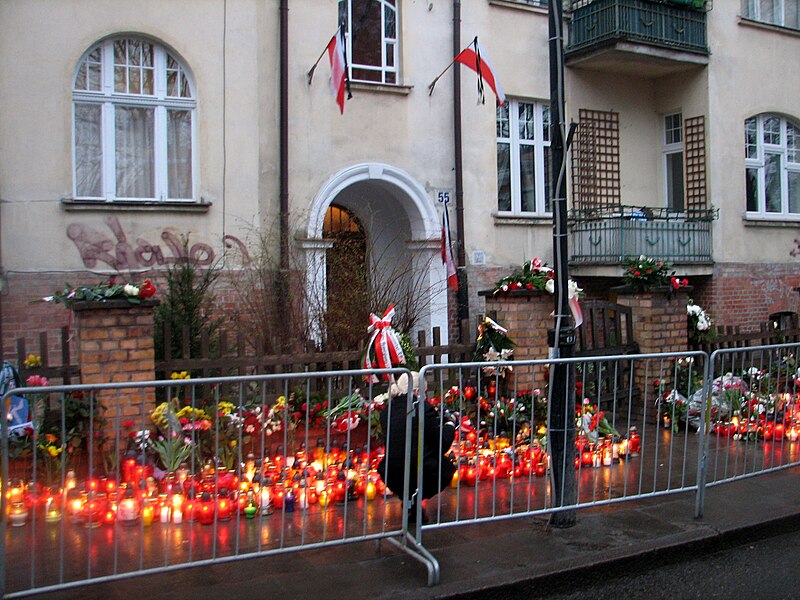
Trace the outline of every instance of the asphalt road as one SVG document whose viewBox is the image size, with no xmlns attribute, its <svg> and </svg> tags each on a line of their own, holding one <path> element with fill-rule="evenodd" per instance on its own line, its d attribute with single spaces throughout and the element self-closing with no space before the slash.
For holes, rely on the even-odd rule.
<svg viewBox="0 0 800 600">
<path fill-rule="evenodd" d="M 595 570 L 569 580 L 560 579 L 460 596 L 459 600 L 564 600 L 610 600 L 667 599 L 674 600 L 732 598 L 787 600 L 800 598 L 800 583 L 797 575 L 796 566 L 800 552 L 800 531 L 794 530 L 700 554 L 689 554 L 643 560 L 625 572 L 603 572 Z"/>
</svg>

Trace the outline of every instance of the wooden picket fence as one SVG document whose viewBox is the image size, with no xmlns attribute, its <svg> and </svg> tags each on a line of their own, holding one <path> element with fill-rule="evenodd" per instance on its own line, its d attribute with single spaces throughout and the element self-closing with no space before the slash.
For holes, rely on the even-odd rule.
<svg viewBox="0 0 800 600">
<path fill-rule="evenodd" d="M 718 326 L 716 339 L 712 342 L 703 344 L 690 345 L 690 349 L 704 351 L 710 354 L 719 349 L 740 348 L 796 342 L 800 341 L 800 328 L 795 327 L 788 329 L 775 329 L 771 323 L 762 323 L 757 331 L 748 331 L 742 332 L 740 326 Z"/>
<path fill-rule="evenodd" d="M 164 338 L 165 358 L 156 361 L 155 370 L 158 379 L 169 379 L 172 373 L 185 371 L 191 374 L 192 378 L 205 377 L 349 370 L 362 369 L 364 347 L 349 351 L 266 354 L 256 353 L 245 341 L 243 334 L 233 335 L 229 332 L 221 331 L 213 338 L 207 334 L 201 335 L 199 356 L 191 356 L 188 327 L 179 333 L 180 346 L 183 350 L 180 357 L 170 357 L 173 332 L 165 327 Z M 418 331 L 416 352 L 420 368 L 428 364 L 441 364 L 445 356 L 449 362 L 471 361 L 475 344 L 441 344 L 441 330 L 437 327 L 432 330 L 429 338 L 424 331 Z M 455 374 L 442 371 L 444 379 L 455 378 Z"/>
</svg>

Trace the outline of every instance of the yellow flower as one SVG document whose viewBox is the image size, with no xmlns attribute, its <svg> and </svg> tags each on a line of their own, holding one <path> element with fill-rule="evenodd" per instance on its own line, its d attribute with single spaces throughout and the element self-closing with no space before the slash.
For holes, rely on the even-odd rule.
<svg viewBox="0 0 800 600">
<path fill-rule="evenodd" d="M 51 457 L 57 457 L 62 452 L 62 448 L 58 448 L 54 446 L 49 446 L 48 445 L 47 450 Z"/>
<path fill-rule="evenodd" d="M 186 418 L 192 421 L 196 421 L 210 418 L 207 414 L 203 409 L 197 408 L 193 408 L 190 406 L 186 406 L 176 413 L 176 415 L 179 419 Z"/>
<path fill-rule="evenodd" d="M 225 401 L 221 401 L 218 405 L 218 411 L 220 415 L 224 416 L 228 415 L 235 411 L 235 407 L 232 403 Z"/>
<path fill-rule="evenodd" d="M 170 376 L 171 380 L 186 379 L 191 379 L 190 374 L 186 371 L 182 371 L 178 372 L 172 372 Z"/>
<path fill-rule="evenodd" d="M 283 407 L 286 405 L 286 400 L 285 396 L 281 396 L 276 400 L 275 407 L 277 409 Z"/>
<path fill-rule="evenodd" d="M 41 356 L 33 354 L 29 354 L 23 362 L 24 365 L 29 368 L 36 368 L 42 366 L 42 360 Z"/>
<path fill-rule="evenodd" d="M 169 406 L 167 402 L 163 402 L 157 406 L 155 410 L 151 413 L 151 419 L 155 424 L 160 425 L 166 425 L 168 421 L 166 416 L 168 411 Z"/>
<path fill-rule="evenodd" d="M 230 445 L 232 448 L 237 446 L 238 443 L 237 440 L 230 440 Z"/>
</svg>

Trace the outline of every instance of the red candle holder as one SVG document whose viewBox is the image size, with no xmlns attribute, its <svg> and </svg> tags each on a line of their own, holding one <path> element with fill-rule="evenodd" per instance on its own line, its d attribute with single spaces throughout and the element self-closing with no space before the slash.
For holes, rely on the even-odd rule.
<svg viewBox="0 0 800 600">
<path fill-rule="evenodd" d="M 197 518 L 201 525 L 212 525 L 214 521 L 216 505 L 209 492 L 203 492 L 200 500 L 196 509 Z"/>
<path fill-rule="evenodd" d="M 219 491 L 217 502 L 217 519 L 220 521 L 229 521 L 231 517 L 233 505 L 234 504 L 228 493 L 227 489 L 223 488 Z"/>
</svg>

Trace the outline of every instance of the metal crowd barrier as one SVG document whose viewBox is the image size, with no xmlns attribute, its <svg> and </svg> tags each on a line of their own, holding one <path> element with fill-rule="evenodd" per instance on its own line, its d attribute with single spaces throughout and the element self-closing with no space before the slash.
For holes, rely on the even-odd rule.
<svg viewBox="0 0 800 600">
<path fill-rule="evenodd" d="M 395 444 L 408 456 L 411 442 L 411 390 L 396 403 L 388 404 L 382 377 L 367 383 L 367 375 L 401 376 L 407 369 L 345 371 L 205 379 L 180 379 L 132 383 L 17 388 L 3 397 L 12 421 L 2 420 L 2 492 L 0 506 L 4 526 L 0 551 L 0 590 L 8 598 L 194 566 L 354 542 L 388 541 L 426 565 L 429 585 L 438 581 L 438 562 L 408 534 L 408 514 L 401 509 L 407 500 L 393 498 L 377 474 L 376 465 Z M 376 430 L 379 410 L 406 420 L 405 439 L 383 439 Z"/>
<path fill-rule="evenodd" d="M 705 353 L 693 352 L 427 365 L 420 370 L 420 383 L 391 399 L 383 375 L 410 376 L 408 369 L 327 372 L 204 379 L 189 379 L 85 386 L 25 387 L 3 396 L 12 421 L 2 420 L 2 492 L 0 502 L 4 528 L 0 549 L 0 590 L 10 597 L 224 561 L 365 541 L 390 542 L 426 566 L 428 586 L 439 582 L 439 562 L 423 545 L 424 534 L 434 529 L 573 510 L 677 493 L 696 493 L 696 517 L 702 514 L 705 487 L 800 464 L 800 432 L 798 343 Z M 573 374 L 575 395 L 560 399 L 549 398 L 558 366 Z M 394 497 L 383 481 L 382 460 L 393 455 L 395 468 L 400 447 L 400 468 L 388 476 L 401 495 Z M 569 417 L 563 430 L 547 429 L 555 402 Z M 562 462 L 553 461 L 552 448 L 565 448 Z"/>
<path fill-rule="evenodd" d="M 442 493 L 426 501 L 427 522 L 416 530 L 417 540 L 421 545 L 423 532 L 430 529 L 543 514 L 675 493 L 697 491 L 704 437 L 694 435 L 689 410 L 668 399 L 673 389 L 687 395 L 703 386 L 691 381 L 702 380 L 707 356 L 701 352 L 675 353 L 488 363 L 469 363 L 425 366 L 421 374 L 432 380 L 444 380 L 436 372 L 446 369 L 457 372 L 454 386 L 440 385 L 428 394 L 443 425 L 448 412 L 457 413 L 461 419 L 459 435 L 449 454 L 436 451 L 439 461 L 452 461 L 457 467 L 456 475 Z M 568 419 L 566 430 L 557 434 L 543 427 L 549 417 L 548 390 L 555 367 L 559 362 L 574 371 L 576 395 L 567 411 L 575 410 L 575 419 Z M 554 466 L 549 449 L 554 435 L 564 435 L 561 446 L 567 448 L 563 477 L 554 479 Z M 555 481 L 565 481 L 574 474 L 576 488 L 572 497 L 554 491 Z M 691 417 L 701 419 L 699 406 Z M 419 409 L 420 420 L 426 411 Z"/>
<path fill-rule="evenodd" d="M 800 373 L 798 361 L 800 354 L 800 343 L 718 350 L 710 356 L 706 395 L 709 408 L 708 423 L 708 453 L 705 468 L 705 485 L 713 486 L 743 478 L 800 465 Z"/>
</svg>

